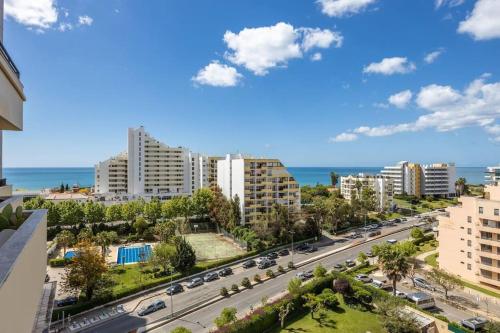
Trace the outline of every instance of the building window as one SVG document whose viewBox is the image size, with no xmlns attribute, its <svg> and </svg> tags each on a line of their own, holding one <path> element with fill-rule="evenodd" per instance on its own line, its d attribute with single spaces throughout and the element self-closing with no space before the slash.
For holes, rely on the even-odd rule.
<svg viewBox="0 0 500 333">
<path fill-rule="evenodd" d="M 500 214 L 500 210 L 497 208 L 494 209 L 494 214 L 495 216 L 499 216 Z"/>
<path fill-rule="evenodd" d="M 467 217 L 467 222 L 470 223 L 472 222 L 472 217 L 470 216 Z"/>
<path fill-rule="evenodd" d="M 472 245 L 472 241 L 471 240 L 467 240 L 467 246 L 471 247 Z"/>
<path fill-rule="evenodd" d="M 471 270 L 471 264 L 467 264 L 467 269 L 470 270 Z"/>
<path fill-rule="evenodd" d="M 467 228 L 467 234 L 470 235 L 472 234 L 472 229 L 471 228 Z"/>
<path fill-rule="evenodd" d="M 479 207 L 479 214 L 483 214 L 483 207 Z"/>
<path fill-rule="evenodd" d="M 468 258 L 472 258 L 472 253 L 471 252 L 467 252 L 467 256 Z"/>
</svg>

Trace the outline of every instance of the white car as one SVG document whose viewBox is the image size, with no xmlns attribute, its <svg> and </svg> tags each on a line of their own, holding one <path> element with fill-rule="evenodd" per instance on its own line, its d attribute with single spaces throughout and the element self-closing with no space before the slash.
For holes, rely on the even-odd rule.
<svg viewBox="0 0 500 333">
<path fill-rule="evenodd" d="M 388 241 L 387 239 L 387 243 L 391 244 L 392 245 L 397 243 L 397 240 L 393 239 L 389 239 Z"/>
<path fill-rule="evenodd" d="M 396 297 L 398 297 L 404 299 L 407 297 L 407 293 L 406 293 L 402 291 L 396 290 Z"/>
</svg>

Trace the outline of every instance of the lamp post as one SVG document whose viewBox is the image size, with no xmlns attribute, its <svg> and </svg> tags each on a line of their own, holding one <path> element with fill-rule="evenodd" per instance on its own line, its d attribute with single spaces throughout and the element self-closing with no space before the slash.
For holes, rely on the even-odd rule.
<svg viewBox="0 0 500 333">
<path fill-rule="evenodd" d="M 173 318 L 173 284 L 173 268 L 171 265 L 169 270 L 170 272 L 170 296 L 171 314 L 171 318 Z"/>
<path fill-rule="evenodd" d="M 292 236 L 292 240 L 291 255 L 291 261 L 293 265 L 293 261 L 294 245 L 294 233 L 296 232 L 292 231 L 289 231 L 289 232 Z"/>
</svg>

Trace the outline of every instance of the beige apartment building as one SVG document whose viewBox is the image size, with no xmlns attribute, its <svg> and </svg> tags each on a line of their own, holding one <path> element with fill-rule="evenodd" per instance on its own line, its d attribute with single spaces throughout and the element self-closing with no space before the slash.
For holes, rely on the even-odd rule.
<svg viewBox="0 0 500 333">
<path fill-rule="evenodd" d="M 218 160 L 217 169 L 217 182 L 223 193 L 228 198 L 239 197 L 242 216 L 241 224 L 253 223 L 259 219 L 272 211 L 273 205 L 278 204 L 288 207 L 290 211 L 300 211 L 300 190 L 299 185 L 283 164 L 277 159 L 246 157 L 239 154 L 227 155 L 225 159 Z"/>
<path fill-rule="evenodd" d="M 439 216 L 439 266 L 444 269 L 469 281 L 500 289 L 500 185 L 488 185 L 485 189 L 485 198 L 463 196 L 459 198 L 460 205 L 447 208 L 448 216 Z"/>
<path fill-rule="evenodd" d="M 345 199 L 350 201 L 353 197 L 357 197 L 361 194 L 358 193 L 358 183 L 361 187 L 360 188 L 361 193 L 365 188 L 369 188 L 374 191 L 377 203 L 377 210 L 387 210 L 392 206 L 393 202 L 394 185 L 392 178 L 381 175 L 367 175 L 362 173 L 357 175 L 342 176 L 340 179 L 340 190 L 342 195 Z"/>
<path fill-rule="evenodd" d="M 23 223 L 16 228 L 9 226 L 5 229 L 0 228 L 0 332 L 39 332 L 46 327 L 46 311 L 38 314 L 41 303 L 49 299 L 43 297 L 45 272 L 46 268 L 46 210 L 41 210 L 25 212 Z M 22 196 L 12 196 L 12 188 L 1 174 L 1 152 L 2 140 L 1 135 L 4 130 L 12 130 L 21 131 L 23 127 L 23 105 L 25 98 L 20 72 L 9 55 L 3 43 L 3 0 L 0 0 L 0 212 L 9 205 L 15 208 L 22 204 Z M 39 322 L 38 318 L 43 318 Z"/>
</svg>

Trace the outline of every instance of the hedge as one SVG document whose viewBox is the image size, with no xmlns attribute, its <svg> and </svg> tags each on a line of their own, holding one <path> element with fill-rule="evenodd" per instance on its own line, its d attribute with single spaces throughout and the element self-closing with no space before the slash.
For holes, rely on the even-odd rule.
<svg viewBox="0 0 500 333">
<path fill-rule="evenodd" d="M 50 259 L 49 261 L 49 265 L 52 267 L 63 267 L 70 263 L 71 261 L 71 259 L 63 258 L 57 258 L 53 259 Z"/>
<path fill-rule="evenodd" d="M 422 237 L 417 239 L 412 240 L 413 244 L 417 246 L 421 245 L 421 244 L 429 241 L 435 239 L 434 234 L 430 233 L 432 234 L 426 234 Z"/>
</svg>

